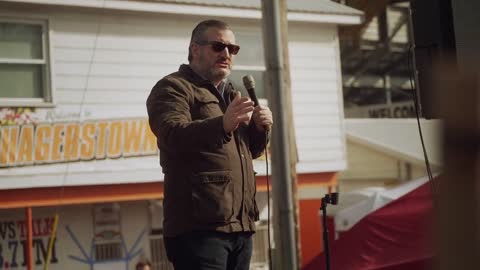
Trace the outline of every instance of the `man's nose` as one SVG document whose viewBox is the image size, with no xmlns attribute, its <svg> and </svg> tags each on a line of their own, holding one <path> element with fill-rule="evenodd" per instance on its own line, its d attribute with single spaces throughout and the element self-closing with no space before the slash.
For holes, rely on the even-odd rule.
<svg viewBox="0 0 480 270">
<path fill-rule="evenodd" d="M 221 51 L 221 55 L 227 58 L 230 58 L 231 55 L 228 49 L 228 47 L 226 47 Z"/>
</svg>

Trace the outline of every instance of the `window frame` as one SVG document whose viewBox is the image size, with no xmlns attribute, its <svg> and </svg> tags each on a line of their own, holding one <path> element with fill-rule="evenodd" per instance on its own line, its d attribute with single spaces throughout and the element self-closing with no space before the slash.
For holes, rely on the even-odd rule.
<svg viewBox="0 0 480 270">
<path fill-rule="evenodd" d="M 20 17 L 12 17 L 12 15 L 7 15 L 0 13 L 0 22 L 37 25 L 41 26 L 42 31 L 41 35 L 42 45 L 42 59 L 29 59 L 7 58 L 0 58 L 0 64 L 20 64 L 41 65 L 44 70 L 42 77 L 43 78 L 42 91 L 43 97 L 39 98 L 12 98 L 0 97 L 0 107 L 55 107 L 54 97 L 52 57 L 52 49 L 50 45 L 51 35 L 51 24 L 49 18 L 42 17 L 18 15 Z"/>
<path fill-rule="evenodd" d="M 119 260 L 123 259 L 125 255 L 125 251 L 122 247 L 124 246 L 124 241 L 122 233 L 122 218 L 121 207 L 118 202 L 106 202 L 104 203 L 93 204 L 91 209 L 92 213 L 92 225 L 94 236 L 92 244 L 93 244 L 93 255 L 96 260 L 100 261 Z M 97 233 L 98 233 L 97 229 L 103 226 L 118 226 L 118 232 L 120 232 L 119 236 L 113 239 L 97 239 Z M 98 225 L 96 221 L 105 221 L 104 218 L 106 217 L 99 217 L 97 212 L 102 212 L 102 208 L 111 209 L 113 214 L 118 218 L 114 220 L 119 222 L 114 225 Z M 116 247 L 118 245 L 120 253 L 110 258 L 104 258 L 106 257 L 104 253 L 99 253 L 102 251 L 97 248 L 102 247 L 102 246 L 108 248 Z M 106 221 L 111 221 L 108 217 Z"/>
<path fill-rule="evenodd" d="M 266 76 L 267 70 L 265 66 L 255 65 L 250 66 L 244 65 L 234 65 L 232 72 L 243 72 L 243 76 L 249 74 L 249 71 L 260 72 L 264 73 L 263 74 L 263 83 L 262 87 L 264 88 L 263 91 L 264 96 L 260 96 L 257 92 L 258 100 L 263 99 L 267 100 L 267 93 Z M 246 89 L 242 88 L 241 92 L 246 92 Z M 237 89 L 235 90 L 239 90 L 241 89 Z"/>
</svg>

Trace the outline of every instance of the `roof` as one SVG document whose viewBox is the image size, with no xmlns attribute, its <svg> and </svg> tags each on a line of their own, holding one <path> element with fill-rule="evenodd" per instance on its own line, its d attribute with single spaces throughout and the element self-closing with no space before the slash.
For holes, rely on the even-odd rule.
<svg viewBox="0 0 480 270">
<path fill-rule="evenodd" d="M 387 118 L 357 119 L 351 118 L 346 121 L 345 129 L 348 140 L 367 146 L 370 148 L 389 154 L 397 158 L 417 164 L 421 165 L 425 165 L 425 156 L 423 152 L 422 142 L 418 133 L 418 124 L 416 119 L 391 119 Z M 443 163 L 442 147 L 440 147 L 442 143 L 442 122 L 439 120 L 422 120 L 421 123 L 424 141 L 429 160 L 431 166 L 440 167 Z"/>
<path fill-rule="evenodd" d="M 73 1 L 57 0 L 0 0 L 0 2 L 13 2 L 74 7 L 97 8 L 113 10 L 120 10 L 144 12 L 207 16 L 229 17 L 247 19 L 262 19 L 261 0 L 77 0 Z M 316 23 L 346 25 L 352 25 L 361 24 L 364 19 L 363 12 L 347 6 L 328 0 L 286 0 L 288 6 L 287 21 Z"/>
<path fill-rule="evenodd" d="M 328 14 L 351 15 L 355 15 L 359 16 L 363 15 L 363 12 L 347 6 L 328 0 L 287 0 L 288 11 L 306 13 Z M 245 8 L 243 9 L 261 9 L 261 0 L 241 0 L 243 1 L 235 0 L 150 0 L 157 2 L 180 4 L 197 5 L 216 7 Z"/>
</svg>

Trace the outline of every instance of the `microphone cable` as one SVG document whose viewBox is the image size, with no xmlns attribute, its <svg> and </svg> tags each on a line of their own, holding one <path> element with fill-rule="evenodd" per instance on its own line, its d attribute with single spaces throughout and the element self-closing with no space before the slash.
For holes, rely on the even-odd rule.
<svg viewBox="0 0 480 270">
<path fill-rule="evenodd" d="M 413 44 L 410 44 L 409 47 L 407 61 L 409 62 L 407 63 L 409 71 L 409 80 L 411 88 L 413 92 L 413 98 L 416 116 L 417 125 L 421 143 L 423 153 L 425 161 L 425 164 L 428 176 L 430 181 L 434 180 L 433 179 L 433 176 L 428 156 L 426 149 L 421 126 L 420 119 L 419 97 L 417 96 L 416 89 L 420 86 L 418 85 L 414 86 L 413 82 L 412 75 L 414 71 L 413 62 L 412 64 L 411 58 L 413 58 Z"/>
<path fill-rule="evenodd" d="M 60 216 L 63 206 L 68 203 L 64 202 L 65 197 L 66 187 L 68 180 L 68 176 L 71 172 L 71 163 L 67 160 L 65 167 L 57 196 L 57 204 L 55 205 L 54 218 L 50 235 L 50 239 L 48 240 L 45 261 L 44 266 L 44 270 L 48 269 L 50 265 L 50 262 L 54 246 L 56 241 Z M 91 57 L 88 60 L 88 67 L 86 77 L 85 87 L 83 88 L 82 95 L 79 105 L 78 116 L 78 122 L 83 121 L 84 107 L 86 100 L 86 95 L 88 91 L 92 68 L 97 51 L 99 37 L 102 30 L 102 25 L 106 10 L 106 0 L 102 0 L 100 13 L 98 16 L 98 20 L 94 34 L 94 38 Z M 79 141 L 80 133 L 76 133 L 75 140 Z"/>
</svg>

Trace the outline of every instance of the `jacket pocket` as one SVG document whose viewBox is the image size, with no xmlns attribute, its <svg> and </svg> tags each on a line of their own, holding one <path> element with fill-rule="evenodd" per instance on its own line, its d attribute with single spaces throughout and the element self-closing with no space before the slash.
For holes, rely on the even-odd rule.
<svg viewBox="0 0 480 270">
<path fill-rule="evenodd" d="M 214 96 L 211 94 L 199 94 L 195 96 L 196 104 L 196 109 L 193 114 L 197 114 L 198 118 L 202 119 L 222 115 L 223 113 L 221 109 L 219 104 L 219 100 Z"/>
<path fill-rule="evenodd" d="M 256 202 L 256 199 L 254 202 L 254 221 L 259 221 L 260 219 L 258 206 Z"/>
<path fill-rule="evenodd" d="M 202 172 L 192 175 L 192 211 L 193 217 L 197 222 L 204 223 L 224 223 L 230 221 L 234 214 L 233 203 L 233 184 L 231 175 L 229 171 L 218 171 L 214 172 Z"/>
<path fill-rule="evenodd" d="M 195 99 L 199 102 L 204 103 L 219 103 L 218 99 L 213 95 L 209 93 L 208 94 L 204 93 L 199 94 L 195 95 Z"/>
<path fill-rule="evenodd" d="M 260 214 L 256 200 L 254 195 L 254 199 L 252 201 L 253 204 L 249 210 L 249 219 L 256 221 L 260 220 L 260 218 L 259 214 Z"/>
</svg>

